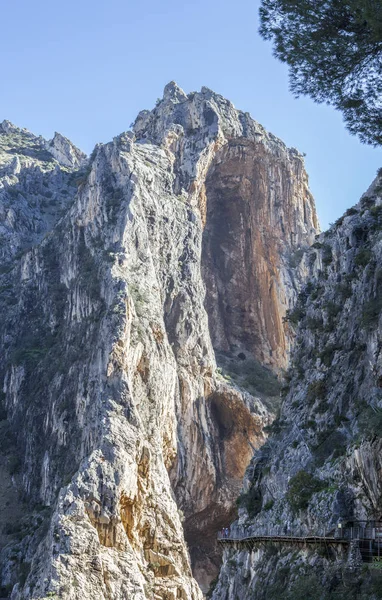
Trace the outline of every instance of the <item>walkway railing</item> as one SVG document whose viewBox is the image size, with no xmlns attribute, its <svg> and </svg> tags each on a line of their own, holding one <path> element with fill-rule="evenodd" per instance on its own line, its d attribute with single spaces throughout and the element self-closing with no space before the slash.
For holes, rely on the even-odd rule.
<svg viewBox="0 0 382 600">
<path fill-rule="evenodd" d="M 322 528 L 314 531 L 310 531 L 304 528 L 290 528 L 286 525 L 282 526 L 276 526 L 272 525 L 259 529 L 252 527 L 247 528 L 236 526 L 224 529 L 218 533 L 218 541 L 225 541 L 223 540 L 232 541 L 266 539 L 277 539 L 286 541 L 291 540 L 311 540 L 315 539 L 342 540 L 348 542 L 352 540 L 368 540 L 375 541 L 377 545 L 382 547 L 382 523 L 376 521 L 370 525 L 365 523 L 354 523 L 354 525 L 340 523 L 336 528 L 331 527 L 330 529 Z"/>
<path fill-rule="evenodd" d="M 333 541 L 337 540 L 341 542 L 349 543 L 350 539 L 347 539 L 341 536 L 334 536 L 334 530 L 330 536 L 330 533 L 324 535 L 319 535 L 312 533 L 303 533 L 299 532 L 297 533 L 289 532 L 285 534 L 263 533 L 257 532 L 256 534 L 252 533 L 244 533 L 240 534 L 237 532 L 219 532 L 217 537 L 219 541 L 228 541 L 232 542 L 264 540 L 265 541 L 281 541 L 285 542 L 292 541 L 310 541 L 329 540 Z"/>
<path fill-rule="evenodd" d="M 228 539 L 234 541 L 238 541 L 246 539 L 265 538 L 299 538 L 304 539 L 308 537 L 343 537 L 336 535 L 335 529 L 328 530 L 324 529 L 320 531 L 308 531 L 303 528 L 294 528 L 293 530 L 289 528 L 280 526 L 280 527 L 271 526 L 259 529 L 238 527 L 230 528 L 226 528 L 218 532 L 218 540 L 223 540 Z"/>
</svg>

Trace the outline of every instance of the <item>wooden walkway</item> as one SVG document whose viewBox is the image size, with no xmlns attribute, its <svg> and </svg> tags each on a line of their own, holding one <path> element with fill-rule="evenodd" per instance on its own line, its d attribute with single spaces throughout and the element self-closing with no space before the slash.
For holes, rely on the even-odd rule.
<svg viewBox="0 0 382 600">
<path fill-rule="evenodd" d="M 236 544 L 240 543 L 253 546 L 257 544 L 266 543 L 289 545 L 298 545 L 302 546 L 309 545 L 340 545 L 349 546 L 351 540 L 343 538 L 337 538 L 333 536 L 319 536 L 313 535 L 305 536 L 283 535 L 261 535 L 239 536 L 232 536 L 224 537 L 221 533 L 218 537 L 218 542 L 225 544 Z"/>
<path fill-rule="evenodd" d="M 247 532 L 243 532 L 224 530 L 218 534 L 218 541 L 220 544 L 235 545 L 242 545 L 249 550 L 258 545 L 267 544 L 299 546 L 299 547 L 318 546 L 330 546 L 344 549 L 349 548 L 352 542 L 356 543 L 360 551 L 361 557 L 364 562 L 380 562 L 382 565 L 382 526 L 378 525 L 377 527 L 345 527 L 339 531 L 332 530 L 326 534 L 322 535 L 295 535 L 291 534 L 287 535 L 265 534 L 251 534 Z"/>
</svg>

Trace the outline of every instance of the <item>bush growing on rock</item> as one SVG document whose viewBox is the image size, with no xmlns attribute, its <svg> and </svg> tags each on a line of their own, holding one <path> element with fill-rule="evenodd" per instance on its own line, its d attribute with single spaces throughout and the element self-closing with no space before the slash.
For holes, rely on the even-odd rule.
<svg viewBox="0 0 382 600">
<path fill-rule="evenodd" d="M 268 511 L 272 509 L 274 505 L 274 500 L 268 500 L 270 501 L 266 502 L 263 508 L 263 510 Z"/>
<path fill-rule="evenodd" d="M 372 254 L 370 250 L 366 248 L 361 248 L 355 257 L 354 261 L 357 266 L 365 267 L 370 261 Z"/>
<path fill-rule="evenodd" d="M 382 437 L 382 410 L 378 409 L 373 410 L 369 405 L 359 416 L 359 429 L 361 434 L 367 437 Z"/>
<path fill-rule="evenodd" d="M 255 359 L 241 352 L 236 356 L 230 353 L 219 353 L 217 358 L 222 367 L 218 367 L 218 371 L 223 377 L 229 381 L 233 378 L 237 384 L 246 389 L 253 395 L 259 394 L 271 397 L 276 397 L 280 395 L 281 383 L 270 369 L 263 366 Z"/>
<path fill-rule="evenodd" d="M 321 361 L 326 367 L 330 367 L 332 363 L 334 356 L 335 352 L 339 349 L 336 345 L 329 345 L 324 348 L 324 350 L 320 353 L 319 357 Z"/>
<path fill-rule="evenodd" d="M 309 404 L 313 404 L 316 399 L 324 399 L 327 392 L 326 384 L 324 380 L 317 380 L 309 384 L 307 392 L 306 399 Z"/>
<path fill-rule="evenodd" d="M 317 435 L 317 445 L 313 448 L 316 466 L 322 464 L 330 457 L 337 458 L 346 452 L 346 438 L 341 432 L 336 429 L 329 431 L 320 431 Z"/>
<path fill-rule="evenodd" d="M 324 266 L 326 266 L 330 265 L 333 259 L 332 248 L 328 245 L 324 245 L 323 251 L 322 262 Z"/>
<path fill-rule="evenodd" d="M 361 325 L 366 329 L 370 328 L 376 324 L 378 320 L 380 313 L 382 309 L 382 297 L 376 297 L 365 303 L 361 319 Z"/>
<path fill-rule="evenodd" d="M 377 571 L 365 570 L 362 576 L 353 578 L 353 574 L 350 574 L 350 582 L 343 581 L 345 572 L 333 572 L 330 583 L 329 589 L 325 590 L 320 583 L 319 573 L 305 574 L 297 578 L 285 598 L 288 600 L 330 600 L 334 599 L 339 600 L 376 600 L 382 598 L 382 573 L 378 573 Z"/>
<path fill-rule="evenodd" d="M 260 490 L 256 487 L 252 486 L 249 491 L 240 495 L 237 499 L 236 503 L 238 507 L 242 507 L 246 509 L 251 519 L 255 516 L 261 511 L 262 505 L 262 498 Z"/>
<path fill-rule="evenodd" d="M 308 506 L 310 500 L 313 494 L 318 492 L 325 488 L 325 483 L 306 471 L 300 470 L 289 482 L 288 490 L 286 497 L 293 511 L 305 510 Z"/>
<path fill-rule="evenodd" d="M 296 326 L 305 316 L 305 311 L 301 306 L 297 304 L 294 308 L 295 309 L 288 309 L 285 314 L 284 321 L 289 322 Z"/>
</svg>

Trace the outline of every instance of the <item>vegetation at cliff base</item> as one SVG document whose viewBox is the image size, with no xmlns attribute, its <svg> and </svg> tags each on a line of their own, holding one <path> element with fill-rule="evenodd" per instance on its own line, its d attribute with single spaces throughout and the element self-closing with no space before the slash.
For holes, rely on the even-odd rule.
<svg viewBox="0 0 382 600">
<path fill-rule="evenodd" d="M 316 101 L 329 103 L 342 112 L 348 129 L 352 133 L 358 135 L 363 142 L 374 145 L 381 145 L 382 138 L 382 3 L 378 0 L 262 0 L 260 11 L 260 35 L 274 42 L 274 55 L 290 66 L 290 88 L 297 97 L 301 94 L 308 95 Z"/>
<path fill-rule="evenodd" d="M 382 579 L 381 574 L 365 570 L 361 576 L 354 575 L 351 571 L 344 570 L 341 572 L 333 570 L 330 574 L 329 580 L 327 584 L 327 589 L 323 589 L 318 576 L 314 573 L 308 573 L 297 578 L 292 585 L 290 590 L 285 597 L 288 600 L 304 600 L 308 598 L 312 600 L 365 600 L 378 599 L 382 598 Z"/>
<path fill-rule="evenodd" d="M 254 396 L 260 395 L 263 399 L 265 404 L 271 409 L 277 408 L 277 401 L 273 399 L 270 403 L 266 398 L 278 399 L 280 392 L 281 384 L 274 373 L 268 368 L 262 365 L 248 353 L 218 352 L 216 354 L 219 366 L 219 370 L 224 378 L 229 381 L 233 380 L 238 385 L 246 390 Z"/>
</svg>

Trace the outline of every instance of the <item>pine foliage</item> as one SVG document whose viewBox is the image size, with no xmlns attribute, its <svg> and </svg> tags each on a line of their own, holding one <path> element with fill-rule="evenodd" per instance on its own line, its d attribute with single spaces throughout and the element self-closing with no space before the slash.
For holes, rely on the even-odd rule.
<svg viewBox="0 0 382 600">
<path fill-rule="evenodd" d="M 290 84 L 292 92 L 297 96 L 301 94 L 310 95 L 316 102 L 327 102 L 342 111 L 347 126 L 351 133 L 358 135 L 363 142 L 374 145 L 382 145 L 382 0 L 262 0 L 260 11 L 260 34 L 266 39 L 273 40 L 275 56 L 290 66 Z"/>
</svg>

